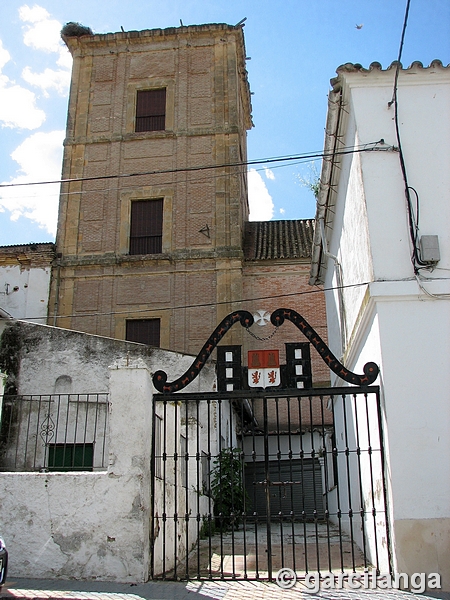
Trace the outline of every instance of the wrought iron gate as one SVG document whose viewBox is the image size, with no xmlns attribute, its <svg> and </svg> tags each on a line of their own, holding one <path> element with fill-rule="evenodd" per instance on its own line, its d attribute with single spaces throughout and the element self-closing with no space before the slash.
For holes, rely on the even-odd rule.
<svg viewBox="0 0 450 600">
<path fill-rule="evenodd" d="M 300 390 L 244 390 L 203 394 L 156 394 L 153 405 L 153 515 L 151 527 L 153 550 L 151 574 L 154 579 L 253 579 L 272 580 L 280 568 L 291 568 L 300 578 L 309 572 L 356 572 L 374 568 L 379 572 L 390 572 L 389 530 L 387 520 L 386 495 L 379 387 L 369 386 Z"/>
</svg>

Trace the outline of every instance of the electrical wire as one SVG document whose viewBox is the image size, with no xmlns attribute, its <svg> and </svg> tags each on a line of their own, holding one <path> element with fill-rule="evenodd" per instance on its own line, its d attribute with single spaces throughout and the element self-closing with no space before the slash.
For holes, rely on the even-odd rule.
<svg viewBox="0 0 450 600">
<path fill-rule="evenodd" d="M 446 294 L 434 294 L 428 291 L 423 285 L 421 281 L 421 279 L 425 279 L 419 275 L 421 274 L 416 274 L 416 280 L 418 284 L 420 289 L 429 297 L 436 300 L 448 300 L 450 297 L 450 293 Z M 426 281 L 433 281 L 436 279 L 432 278 L 426 278 Z M 448 277 L 443 279 L 448 280 Z"/>
<path fill-rule="evenodd" d="M 113 179 L 119 179 L 153 175 L 169 174 L 231 168 L 236 167 L 246 167 L 261 164 L 270 164 L 282 162 L 304 161 L 307 162 L 314 159 L 321 158 L 331 158 L 335 155 L 343 155 L 357 153 L 368 152 L 376 150 L 395 150 L 392 147 L 380 148 L 376 146 L 381 142 L 379 141 L 359 146 L 354 146 L 332 153 L 317 152 L 308 154 L 302 154 L 279 157 L 272 157 L 232 163 L 225 163 L 213 165 L 206 165 L 194 167 L 187 167 L 179 169 L 167 169 L 124 174 L 117 174 L 97 176 L 73 178 L 46 181 L 15 183 L 0 184 L 0 188 L 13 188 L 37 185 L 44 185 L 72 183 L 86 181 L 93 181 Z"/>
<path fill-rule="evenodd" d="M 417 243 L 419 234 L 419 196 L 416 190 L 409 185 L 404 155 L 401 140 L 398 113 L 398 81 L 401 64 L 401 60 L 411 0 L 407 0 L 399 50 L 394 80 L 394 84 L 392 100 L 388 104 L 389 107 L 394 106 L 394 119 L 397 143 L 400 163 L 405 190 L 409 231 L 412 248 L 411 260 L 415 274 L 417 274 L 420 268 L 430 268 L 429 264 L 422 261 Z M 414 215 L 411 197 L 411 192 L 415 193 L 416 201 L 416 210 Z"/>
<path fill-rule="evenodd" d="M 98 193 L 116 192 L 118 191 L 118 187 L 106 187 L 108 188 L 94 189 L 96 190 L 87 189 L 64 191 L 57 191 L 53 194 L 46 193 L 45 199 L 54 198 L 73 196 L 77 195 L 80 196 L 87 194 L 92 194 L 94 191 Z M 306 159 L 287 164 L 278 164 L 271 166 L 271 170 L 283 168 L 290 166 L 295 166 L 311 162 L 314 162 L 315 159 Z M 22 200 L 27 199 L 42 199 L 42 197 L 36 195 L 36 194 L 25 196 L 21 194 L 18 196 L 1 196 L 0 199 L 7 200 L 11 200 L 18 199 Z M 221 178 L 225 176 L 224 174 L 211 174 L 206 176 L 209 180 L 213 180 Z M 173 185 L 174 181 L 169 179 L 162 182 L 158 180 L 158 186 Z M 189 183 L 205 182 L 206 181 L 205 177 L 197 178 L 190 178 Z M 137 184 L 133 186 L 127 186 L 127 190 L 139 189 L 143 186 Z M 251 169 L 258 172 L 264 172 L 268 167 L 260 167 L 260 168 Z M 244 167 L 238 174 L 249 173 Z M 30 183 L 30 185 L 37 185 L 39 184 Z M 57 185 L 55 183 L 49 184 L 50 185 Z"/>
<path fill-rule="evenodd" d="M 184 310 L 194 308 L 216 307 L 224 305 L 248 303 L 263 300 L 267 300 L 283 298 L 289 298 L 295 296 L 301 296 L 318 293 L 322 293 L 339 289 L 360 287 L 368 285 L 374 282 L 362 282 L 354 284 L 349 284 L 341 286 L 334 286 L 327 288 L 321 288 L 317 287 L 313 289 L 300 292 L 287 293 L 267 296 L 261 296 L 250 298 L 224 301 L 213 303 L 206 303 L 182 305 L 173 307 L 151 308 L 121 311 L 94 312 L 80 313 L 75 313 L 63 315 L 48 315 L 48 318 L 55 318 L 60 319 L 64 318 L 123 315 L 136 314 L 149 312 L 158 313 L 165 311 L 169 311 Z M 42 315 L 35 317 L 30 317 L 22 318 L 19 320 L 24 320 L 43 319 Z M 326 325 L 319 325 L 315 328 L 326 328 Z"/>
</svg>

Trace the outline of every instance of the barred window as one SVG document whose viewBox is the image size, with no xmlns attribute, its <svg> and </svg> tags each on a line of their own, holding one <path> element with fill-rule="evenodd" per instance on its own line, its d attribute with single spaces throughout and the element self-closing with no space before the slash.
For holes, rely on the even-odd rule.
<svg viewBox="0 0 450 600">
<path fill-rule="evenodd" d="M 60 443 L 56 444 L 49 444 L 48 449 L 48 471 L 93 471 L 93 443 L 79 443 L 75 444 L 65 443 Z"/>
<path fill-rule="evenodd" d="M 165 130 L 166 98 L 166 88 L 161 89 L 143 90 L 137 91 L 136 113 L 135 132 L 156 131 Z"/>
<path fill-rule="evenodd" d="M 144 344 L 156 347 L 160 347 L 160 319 L 135 319 L 135 320 L 126 320 L 126 340 Z"/>
<path fill-rule="evenodd" d="M 162 252 L 163 203 L 163 199 L 146 200 L 132 201 L 131 206 L 130 239 L 130 248 L 129 252 L 131 255 L 156 254 Z"/>
</svg>

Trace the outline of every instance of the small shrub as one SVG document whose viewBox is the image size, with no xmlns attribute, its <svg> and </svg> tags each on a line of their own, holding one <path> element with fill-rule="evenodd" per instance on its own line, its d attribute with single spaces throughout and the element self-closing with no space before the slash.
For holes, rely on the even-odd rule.
<svg viewBox="0 0 450 600">
<path fill-rule="evenodd" d="M 211 472 L 211 490 L 214 503 L 214 512 L 216 519 L 216 525 L 219 530 L 224 531 L 230 529 L 238 529 L 243 514 L 249 501 L 248 495 L 245 489 L 243 473 L 244 465 L 241 456 L 241 450 L 238 448 L 224 448 L 214 461 L 214 466 Z"/>
</svg>

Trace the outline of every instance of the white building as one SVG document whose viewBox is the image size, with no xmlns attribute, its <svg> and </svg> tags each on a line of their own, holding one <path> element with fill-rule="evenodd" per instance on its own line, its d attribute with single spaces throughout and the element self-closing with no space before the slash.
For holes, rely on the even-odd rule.
<svg viewBox="0 0 450 600">
<path fill-rule="evenodd" d="M 38 243 L 7 246 L 0 246 L 0 317 L 6 318 L 10 316 L 19 319 L 24 319 L 33 322 L 45 324 L 47 321 L 50 280 L 52 262 L 55 258 L 55 247 L 53 243 Z"/>
<path fill-rule="evenodd" d="M 327 317 L 330 348 L 352 372 L 361 372 L 365 362 L 374 361 L 379 365 L 386 452 L 393 566 L 398 573 L 441 573 L 443 590 L 450 590 L 450 370 L 448 366 L 450 353 L 450 68 L 435 60 L 428 68 L 417 62 L 404 70 L 395 63 L 385 70 L 376 62 L 366 70 L 359 65 L 347 64 L 339 67 L 330 92 L 320 193 L 318 199 L 311 283 L 324 283 L 327 294 Z M 343 384 L 335 377 L 334 386 Z"/>
<path fill-rule="evenodd" d="M 194 456 L 197 442 L 192 433 L 203 414 L 192 415 L 168 402 L 166 408 L 153 411 L 152 371 L 165 367 L 173 376 L 181 375 L 191 364 L 193 357 L 139 344 L 10 319 L 6 325 L 0 352 L 17 358 L 9 361 L 7 389 L 15 388 L 16 395 L 0 397 L 0 429 L 3 436 L 0 446 L 0 495 L 2 499 L 1 530 L 10 554 L 9 577 L 96 579 L 139 582 L 148 580 L 150 565 L 158 572 L 164 559 L 164 546 L 158 528 L 152 528 L 152 513 L 160 511 L 163 500 L 168 513 L 186 514 L 185 503 L 191 501 L 203 516 L 212 505 L 191 477 L 189 490 L 175 483 L 182 480 L 183 461 L 174 462 L 173 456 L 189 452 Z M 176 559 L 184 559 L 187 541 L 195 545 L 199 532 L 191 520 L 188 536 L 184 517 L 174 526 L 173 515 L 165 526 L 165 540 L 170 551 L 165 558 L 165 568 L 170 571 Z M 165 432 L 168 423 L 178 432 L 167 445 L 168 455 L 165 482 L 157 477 L 152 485 L 152 426 L 153 414 Z M 215 382 L 214 365 L 207 365 L 192 386 L 194 391 L 213 391 Z M 211 434 L 210 452 L 215 456 L 218 452 L 214 430 Z M 211 402 L 211 422 L 217 422 L 217 406 Z M 161 457 L 155 441 L 154 453 Z M 204 475 L 200 469 L 199 483 Z"/>
</svg>

